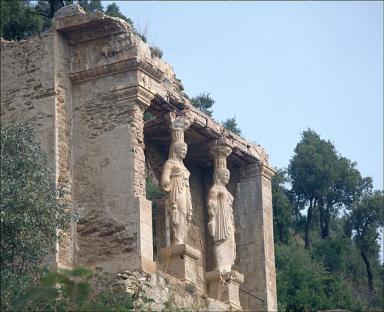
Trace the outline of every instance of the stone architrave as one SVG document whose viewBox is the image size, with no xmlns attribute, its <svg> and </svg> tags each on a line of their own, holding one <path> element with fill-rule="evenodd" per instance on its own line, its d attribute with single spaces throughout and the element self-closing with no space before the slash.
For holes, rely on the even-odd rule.
<svg viewBox="0 0 384 312">
<path fill-rule="evenodd" d="M 233 150 L 225 138 L 220 138 L 212 143 L 209 150 L 214 157 L 214 173 L 213 184 L 208 195 L 208 213 L 209 217 L 208 228 L 210 234 L 213 238 L 214 244 L 214 250 L 215 270 L 206 273 L 206 280 L 208 284 L 208 291 L 210 297 L 227 303 L 230 307 L 237 310 L 241 310 L 239 295 L 239 286 L 244 280 L 243 275 L 232 269 L 236 256 L 235 228 L 234 224 L 233 207 L 233 197 L 225 186 L 229 183 L 230 173 L 227 167 L 227 158 Z"/>
<path fill-rule="evenodd" d="M 170 220 L 171 242 L 172 246 L 186 243 L 185 242 L 185 235 L 187 232 L 187 222 L 192 214 L 192 204 L 189 183 L 190 172 L 188 171 L 183 162 L 187 152 L 187 145 L 184 141 L 184 132 L 190 125 L 192 122 L 183 116 L 177 116 L 172 113 L 168 114 L 172 136 L 172 142 L 169 151 L 169 157 L 164 166 L 161 179 L 161 186 L 167 195 L 166 204 L 166 209 L 169 215 Z"/>
</svg>

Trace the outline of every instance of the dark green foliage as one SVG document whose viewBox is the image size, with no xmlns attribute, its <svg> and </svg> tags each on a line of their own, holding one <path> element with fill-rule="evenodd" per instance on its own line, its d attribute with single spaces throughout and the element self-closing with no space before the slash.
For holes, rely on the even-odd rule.
<svg viewBox="0 0 384 312">
<path fill-rule="evenodd" d="M 361 195 L 362 191 L 362 186 L 367 187 L 367 182 L 369 185 L 369 179 L 363 179 L 353 163 L 347 159 L 338 155 L 333 144 L 329 141 L 324 140 L 314 131 L 309 129 L 303 132 L 301 141 L 297 145 L 294 151 L 295 153 L 290 162 L 288 170 L 292 186 L 292 192 L 295 198 L 295 206 L 300 210 L 307 209 L 304 232 L 306 249 L 310 247 L 310 231 L 315 220 L 313 220 L 315 215 L 319 218 L 319 223 L 321 235 L 324 240 L 330 238 L 331 233 L 332 221 L 338 215 L 342 208 L 348 209 L 349 205 Z"/>
<path fill-rule="evenodd" d="M 0 195 L 1 201 L 0 205 L 1 223 L 1 283 L 2 289 L 1 296 L 1 303 L 3 308 L 7 307 L 12 296 L 34 280 L 35 276 L 40 274 L 40 267 L 48 255 L 54 256 L 57 239 L 57 230 L 64 229 L 68 226 L 70 218 L 61 199 L 65 193 L 63 189 L 56 189 L 50 172 L 47 167 L 47 158 L 35 140 L 32 129 L 28 126 L 22 125 L 16 125 L 1 128 L 1 182 Z"/>
<path fill-rule="evenodd" d="M 191 102 L 194 107 L 198 108 L 198 109 L 206 114 L 211 117 L 212 115 L 212 109 L 211 109 L 215 102 L 213 98 L 211 98 L 210 93 L 206 92 L 204 92 L 195 97 L 191 98 Z"/>
<path fill-rule="evenodd" d="M 313 256 L 317 261 L 322 262 L 327 270 L 331 272 L 344 272 L 347 266 L 348 256 L 350 254 L 352 247 L 349 239 L 345 239 L 339 237 L 326 240 L 316 240 L 313 245 L 311 252 Z"/>
<path fill-rule="evenodd" d="M 294 151 L 295 153 L 290 162 L 288 170 L 292 185 L 292 190 L 296 197 L 297 205 L 302 209 L 307 208 L 307 212 L 305 228 L 305 246 L 309 249 L 310 241 L 309 232 L 312 225 L 312 221 L 314 209 L 322 199 L 327 189 L 331 182 L 332 176 L 331 164 L 337 160 L 337 156 L 333 145 L 329 142 L 322 140 L 317 133 L 311 130 L 303 131 L 302 139 L 297 145 Z"/>
<path fill-rule="evenodd" d="M 157 57 L 161 59 L 163 55 L 163 51 L 160 48 L 156 47 L 150 47 L 151 52 L 151 56 L 153 57 Z"/>
<path fill-rule="evenodd" d="M 346 223 L 346 232 L 352 234 L 352 237 L 361 255 L 366 267 L 367 275 L 367 283 L 372 294 L 375 290 L 374 283 L 375 276 L 373 268 L 373 263 L 377 262 L 377 257 L 379 250 L 379 231 L 384 225 L 384 198 L 383 191 L 378 191 L 374 192 L 369 192 L 364 195 L 361 200 L 353 205 Z"/>
<path fill-rule="evenodd" d="M 274 228 L 274 236 L 275 242 L 285 243 L 289 242 L 292 235 L 293 226 L 294 218 L 294 211 L 293 206 L 289 199 L 288 192 L 285 185 L 288 181 L 286 171 L 282 170 L 278 170 L 272 180 L 272 196 Z"/>
<path fill-rule="evenodd" d="M 116 4 L 117 3 L 112 3 L 108 5 L 104 13 L 112 17 L 116 17 L 120 18 L 124 20 L 130 24 L 133 25 L 133 23 L 131 19 L 126 17 L 124 14 L 122 14 L 119 8 Z"/>
<path fill-rule="evenodd" d="M 99 11 L 103 12 L 103 7 L 101 1 L 102 0 L 79 0 L 78 3 L 86 12 L 94 12 Z"/>
<path fill-rule="evenodd" d="M 353 311 L 377 311 L 383 309 L 383 265 L 379 261 L 378 233 L 383 224 L 384 199 L 382 191 L 372 192 L 372 180 L 368 177 L 364 179 L 356 168 L 356 164 L 338 154 L 331 142 L 321 139 L 317 133 L 311 130 L 303 131 L 302 139 L 297 145 L 288 169 L 289 181 L 285 178 L 284 172 L 279 170 L 272 181 L 275 236 L 276 245 L 278 299 L 281 310 L 315 311 L 322 309 L 349 309 Z"/>
<path fill-rule="evenodd" d="M 34 9 L 28 1 L 3 0 L 0 2 L 1 8 L 1 37 L 7 40 L 20 40 L 37 33 L 41 31 L 43 26 L 43 19 L 41 16 L 37 15 Z"/>
<path fill-rule="evenodd" d="M 329 274 L 322 265 L 311 258 L 309 252 L 300 246 L 295 244 L 290 245 L 275 245 L 278 295 L 279 311 L 315 311 L 323 309 L 352 308 L 352 299 L 348 287 L 342 279 L 335 275 Z"/>
<path fill-rule="evenodd" d="M 152 200 L 159 199 L 163 198 L 163 193 L 160 187 L 154 183 L 152 178 L 151 177 L 147 177 L 146 180 L 146 197 L 148 200 Z"/>
<path fill-rule="evenodd" d="M 7 40 L 21 40 L 47 29 L 51 26 L 55 12 L 65 5 L 69 5 L 73 3 L 73 0 L 69 0 L 65 1 L 61 0 L 39 0 L 34 5 L 31 1 L 25 0 L 18 1 L 14 0 L 3 0 L 1 2 L 1 36 Z M 99 11 L 103 12 L 103 8 L 101 0 L 79 0 L 78 3 L 87 13 Z M 124 20 L 133 25 L 133 21 L 122 14 L 116 3 L 113 3 L 108 5 L 104 13 L 109 16 L 122 18 Z"/>
<path fill-rule="evenodd" d="M 223 122 L 223 124 L 224 128 L 225 128 L 240 136 L 241 135 L 241 131 L 238 126 L 237 123 L 236 118 L 234 117 L 230 117 L 232 118 L 227 118 L 227 120 Z"/>
</svg>

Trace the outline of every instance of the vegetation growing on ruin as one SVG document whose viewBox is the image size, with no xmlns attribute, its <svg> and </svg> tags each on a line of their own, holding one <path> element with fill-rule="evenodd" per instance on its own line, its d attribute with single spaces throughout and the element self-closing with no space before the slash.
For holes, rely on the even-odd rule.
<svg viewBox="0 0 384 312">
<path fill-rule="evenodd" d="M 191 104 L 198 109 L 203 112 L 207 115 L 211 117 L 212 117 L 212 112 L 213 114 L 212 107 L 216 101 L 211 97 L 209 92 L 202 92 L 202 93 L 196 96 L 191 98 Z"/>
<path fill-rule="evenodd" d="M 211 117 L 212 117 L 213 112 L 212 107 L 216 101 L 211 97 L 209 92 L 203 92 L 198 95 L 194 97 L 191 98 L 191 104 L 207 115 Z M 241 135 L 241 131 L 237 124 L 236 117 L 232 117 L 228 118 L 222 123 L 224 127 L 225 128 L 240 136 Z"/>
<path fill-rule="evenodd" d="M 19 1 L 9 0 L 0 1 L 1 11 L 0 36 L 7 40 L 14 40 L 18 41 L 24 39 L 48 29 L 52 24 L 52 20 L 56 11 L 62 7 L 73 3 L 73 0 L 38 0 L 36 3 L 29 0 L 21 0 Z M 132 20 L 123 14 L 117 4 L 113 2 L 104 9 L 101 0 L 77 0 L 78 3 L 86 12 L 91 13 L 98 11 L 103 12 L 108 16 L 121 18 L 131 25 L 134 33 L 138 36 L 145 42 L 147 42 L 147 36 L 136 29 Z M 162 58 L 163 52 L 159 47 L 151 47 L 152 56 Z"/>
</svg>

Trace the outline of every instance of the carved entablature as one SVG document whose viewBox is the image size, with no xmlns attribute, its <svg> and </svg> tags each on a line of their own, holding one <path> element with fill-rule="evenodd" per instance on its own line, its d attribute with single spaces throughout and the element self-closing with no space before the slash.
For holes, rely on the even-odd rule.
<svg viewBox="0 0 384 312">
<path fill-rule="evenodd" d="M 240 175 L 241 179 L 246 179 L 256 177 L 261 175 L 266 178 L 270 180 L 275 175 L 275 171 L 271 168 L 269 167 L 268 163 L 259 161 L 259 162 L 245 166 L 241 167 L 240 170 Z"/>
<path fill-rule="evenodd" d="M 129 100 L 134 99 L 145 106 L 149 106 L 155 95 L 156 94 L 154 94 L 143 87 L 139 85 L 134 85 L 136 86 L 120 86 L 112 88 L 112 93 L 114 98 L 118 101 Z"/>
<path fill-rule="evenodd" d="M 71 68 L 71 72 L 79 72 L 99 67 L 105 65 L 134 58 L 138 55 L 137 54 L 134 41 L 135 39 L 131 33 L 122 33 L 114 36 L 104 37 L 93 41 L 89 41 L 72 47 Z"/>
<path fill-rule="evenodd" d="M 93 79 L 100 77 L 123 72 L 135 70 L 139 70 L 145 73 L 158 82 L 161 78 L 163 74 L 161 71 L 153 67 L 147 62 L 136 57 L 133 57 L 128 59 L 122 60 L 108 64 L 103 65 L 92 68 L 88 68 L 84 70 L 72 72 L 70 75 L 71 80 L 75 83 Z"/>
</svg>

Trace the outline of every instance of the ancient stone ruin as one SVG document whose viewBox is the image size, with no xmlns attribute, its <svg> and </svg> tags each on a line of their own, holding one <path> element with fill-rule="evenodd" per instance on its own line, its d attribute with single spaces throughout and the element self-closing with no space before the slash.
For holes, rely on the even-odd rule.
<svg viewBox="0 0 384 312">
<path fill-rule="evenodd" d="M 16 43 L 3 41 L 1 49 L 1 112 L 2 124 L 28 119 L 37 131 L 40 142 L 48 154 L 48 164 L 53 170 L 52 178 L 57 185 L 64 185 L 71 191 L 67 199 L 70 209 L 78 215 L 78 220 L 64 233 L 53 262 L 60 267 L 72 267 L 80 265 L 99 266 L 112 273 L 134 270 L 139 270 L 147 273 L 162 272 L 196 287 L 200 293 L 223 302 L 234 309 L 269 311 L 277 311 L 273 238 L 271 179 L 274 173 L 268 163 L 268 156 L 260 146 L 247 142 L 192 106 L 171 66 L 151 53 L 150 47 L 136 35 L 125 21 L 107 16 L 100 12 L 88 14 L 75 5 L 58 10 L 50 30 L 29 40 Z M 162 189 L 164 196 L 151 201 L 146 197 L 146 178 Z"/>
</svg>

